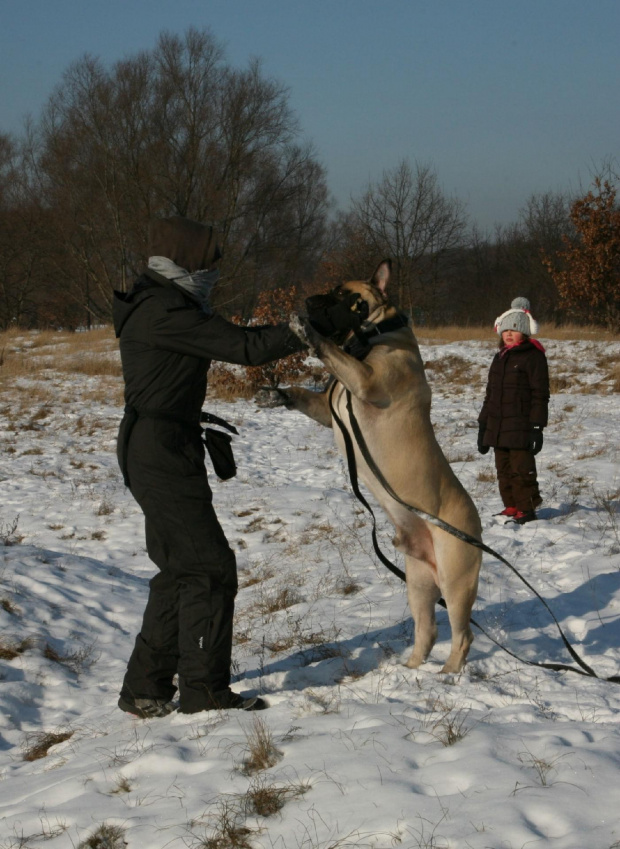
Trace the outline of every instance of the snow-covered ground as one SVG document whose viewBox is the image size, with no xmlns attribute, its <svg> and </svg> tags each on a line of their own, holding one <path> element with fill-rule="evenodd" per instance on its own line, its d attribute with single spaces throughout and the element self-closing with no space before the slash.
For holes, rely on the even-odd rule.
<svg viewBox="0 0 620 849">
<path fill-rule="evenodd" d="M 146 721 L 133 719 L 116 708 L 118 691 L 154 571 L 144 551 L 142 515 L 123 485 L 116 465 L 115 439 L 120 413 L 120 379 L 51 372 L 42 371 L 3 391 L 0 408 L 0 651 L 0 848 L 45 846 L 150 849 L 256 847 L 287 849 L 336 849 L 341 847 L 487 849 L 609 849 L 620 846 L 620 685 L 567 672 L 554 672 L 522 664 L 478 634 L 462 675 L 437 675 L 448 652 L 447 615 L 439 610 L 440 638 L 427 665 L 415 672 L 403 666 L 413 635 L 403 586 L 372 554 L 369 520 L 353 497 L 329 431 L 292 412 L 258 409 L 253 402 L 211 400 L 208 409 L 237 424 L 238 478 L 213 485 L 218 514 L 238 558 L 240 576 L 234 657 L 235 690 L 265 693 L 272 707 L 262 714 L 208 713 Z M 433 417 L 440 443 L 482 513 L 485 542 L 511 561 L 547 600 L 580 655 L 603 677 L 620 673 L 619 395 L 609 391 L 605 370 L 620 353 L 618 343 L 546 342 L 552 375 L 569 375 L 564 392 L 551 396 L 551 420 L 538 461 L 544 502 L 539 521 L 520 528 L 492 516 L 501 508 L 490 455 L 477 455 L 475 420 L 493 347 L 472 342 L 422 346 L 434 392 Z M 530 660 L 570 662 L 543 606 L 492 557 L 484 555 L 477 617 L 515 653 Z M 390 528 L 384 525 L 381 541 L 390 556 Z M 29 758 L 55 740 L 43 758 Z M 27 335 L 10 343 L 27 347 Z M 263 746 L 263 763 L 251 764 Z"/>
</svg>

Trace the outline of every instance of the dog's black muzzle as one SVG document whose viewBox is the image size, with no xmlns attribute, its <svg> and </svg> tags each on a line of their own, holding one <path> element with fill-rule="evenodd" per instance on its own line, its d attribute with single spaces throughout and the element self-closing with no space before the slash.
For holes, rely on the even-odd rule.
<svg viewBox="0 0 620 849">
<path fill-rule="evenodd" d="M 369 304 L 357 293 L 342 292 L 338 287 L 329 293 L 311 296 L 305 300 L 308 318 L 312 327 L 323 336 L 333 341 L 337 344 L 342 344 L 351 331 L 358 332 L 363 321 L 369 317 Z"/>
</svg>

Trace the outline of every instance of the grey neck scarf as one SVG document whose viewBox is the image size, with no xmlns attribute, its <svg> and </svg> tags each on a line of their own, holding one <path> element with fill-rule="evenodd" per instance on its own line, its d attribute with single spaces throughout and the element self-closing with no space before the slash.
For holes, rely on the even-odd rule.
<svg viewBox="0 0 620 849">
<path fill-rule="evenodd" d="M 191 273 L 177 265 L 171 260 L 166 257 L 158 256 L 149 257 L 148 268 L 172 281 L 187 292 L 191 297 L 200 303 L 203 310 L 207 315 L 212 313 L 210 302 L 211 292 L 219 277 L 218 269 L 208 270 L 201 270 Z"/>
</svg>

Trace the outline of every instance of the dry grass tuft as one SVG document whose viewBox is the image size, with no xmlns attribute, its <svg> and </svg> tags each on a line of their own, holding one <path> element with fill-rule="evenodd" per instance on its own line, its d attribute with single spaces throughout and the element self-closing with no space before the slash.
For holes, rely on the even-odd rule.
<svg viewBox="0 0 620 849">
<path fill-rule="evenodd" d="M 249 729 L 245 731 L 247 750 L 246 754 L 239 770 L 245 775 L 252 775 L 272 767 L 280 760 L 282 754 L 275 744 L 270 730 L 266 723 L 261 717 L 254 715 L 252 725 Z"/>
<path fill-rule="evenodd" d="M 0 659 L 7 660 L 12 660 L 33 647 L 33 642 L 30 638 L 26 638 L 19 641 L 14 641 L 4 636 L 0 636 Z M 3 599 L 2 608 L 13 614 L 17 609 L 9 602 L 11 609 L 8 611 L 4 604 L 5 599 Z"/>
<path fill-rule="evenodd" d="M 232 798 L 224 798 L 217 802 L 217 812 L 208 815 L 207 819 L 209 823 L 208 832 L 203 838 L 192 844 L 192 849 L 253 849 L 253 845 L 250 841 L 250 837 L 257 830 L 248 828 L 244 823 L 244 816 L 237 800 Z"/>
<path fill-rule="evenodd" d="M 62 655 L 47 642 L 42 653 L 45 658 L 61 665 L 78 675 L 85 671 L 94 663 L 94 645 L 87 645 L 66 654 Z"/>
<path fill-rule="evenodd" d="M 335 582 L 335 591 L 344 596 L 348 596 L 357 593 L 361 589 L 361 585 L 352 578 L 347 576 Z"/>
<path fill-rule="evenodd" d="M 64 732 L 36 732 L 27 735 L 24 745 L 24 749 L 23 760 L 30 762 L 41 759 L 47 756 L 49 749 L 69 739 L 73 736 L 74 731 L 66 731 Z"/>
<path fill-rule="evenodd" d="M 430 717 L 425 723 L 429 728 L 431 735 L 445 747 L 452 746 L 464 738 L 471 731 L 471 726 L 468 721 L 471 712 L 470 708 L 458 708 L 453 704 L 443 700 L 439 697 L 432 697 L 426 700 L 432 714 L 439 715 L 434 718 Z"/>
<path fill-rule="evenodd" d="M 0 608 L 10 615 L 18 615 L 20 611 L 13 601 L 8 596 L 4 596 L 0 598 Z"/>
<path fill-rule="evenodd" d="M 109 791 L 111 795 L 118 795 L 122 794 L 129 793 L 133 790 L 133 786 L 130 779 L 120 774 L 116 776 L 116 783 L 113 788 Z"/>
<path fill-rule="evenodd" d="M 124 849 L 128 845 L 125 839 L 125 830 L 120 826 L 103 823 L 88 837 L 79 843 L 77 849 Z"/>
<path fill-rule="evenodd" d="M 278 813 L 284 806 L 289 799 L 302 797 L 311 788 L 306 784 L 296 784 L 278 785 L 268 781 L 262 776 L 258 776 L 251 784 L 242 800 L 246 816 L 254 815 L 264 817 L 269 817 Z"/>
<path fill-rule="evenodd" d="M 288 586 L 285 586 L 278 589 L 273 593 L 261 592 L 259 599 L 254 603 L 253 608 L 263 616 L 270 616 L 277 612 L 287 609 L 303 601 L 303 599 L 297 591 Z"/>
<path fill-rule="evenodd" d="M 10 546 L 19 544 L 25 537 L 17 532 L 19 520 L 19 513 L 14 519 L 7 523 L 0 522 L 0 542 L 7 547 Z"/>
</svg>

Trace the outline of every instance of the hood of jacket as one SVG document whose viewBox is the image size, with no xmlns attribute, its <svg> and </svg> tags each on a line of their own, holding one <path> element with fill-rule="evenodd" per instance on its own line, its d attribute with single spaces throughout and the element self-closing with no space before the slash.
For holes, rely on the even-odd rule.
<svg viewBox="0 0 620 849">
<path fill-rule="evenodd" d="M 133 312 L 146 300 L 154 295 L 157 289 L 160 288 L 156 282 L 145 275 L 143 275 L 138 278 L 130 291 L 126 293 L 118 291 L 114 291 L 113 298 L 113 323 L 116 337 L 119 338 L 124 325 Z"/>
<path fill-rule="evenodd" d="M 213 227 L 179 216 L 155 219 L 150 222 L 148 236 L 148 256 L 159 256 L 167 258 L 190 273 L 210 269 L 221 256 L 218 240 L 218 236 Z"/>
</svg>

